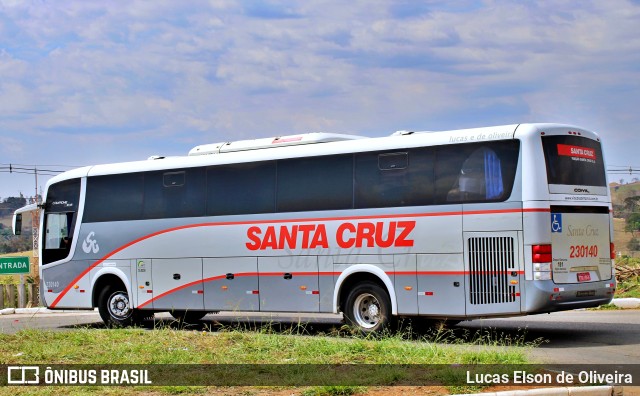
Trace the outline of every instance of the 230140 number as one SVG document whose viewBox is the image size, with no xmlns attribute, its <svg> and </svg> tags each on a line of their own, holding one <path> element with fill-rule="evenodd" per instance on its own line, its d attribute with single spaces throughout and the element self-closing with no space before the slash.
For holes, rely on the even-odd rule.
<svg viewBox="0 0 640 396">
<path fill-rule="evenodd" d="M 570 246 L 570 258 L 598 257 L 598 246 L 596 245 L 588 246 L 582 245 Z"/>
</svg>

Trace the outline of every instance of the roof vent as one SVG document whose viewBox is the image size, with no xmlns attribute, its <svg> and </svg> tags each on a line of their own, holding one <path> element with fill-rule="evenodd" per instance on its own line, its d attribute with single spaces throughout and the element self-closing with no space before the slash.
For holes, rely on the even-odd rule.
<svg viewBox="0 0 640 396">
<path fill-rule="evenodd" d="M 404 130 L 400 130 L 395 132 L 390 136 L 397 136 L 410 135 L 416 132 L 412 131 Z"/>
</svg>

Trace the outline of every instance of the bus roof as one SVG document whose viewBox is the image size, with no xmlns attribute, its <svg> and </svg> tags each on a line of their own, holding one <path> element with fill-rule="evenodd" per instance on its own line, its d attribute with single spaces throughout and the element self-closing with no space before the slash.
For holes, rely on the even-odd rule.
<svg viewBox="0 0 640 396">
<path fill-rule="evenodd" d="M 390 150 L 415 147 L 512 139 L 516 138 L 516 129 L 518 139 L 543 129 L 564 128 L 583 129 L 573 126 L 557 124 L 513 124 L 507 125 L 446 131 L 419 131 L 415 132 L 399 131 L 390 136 L 374 138 L 350 135 L 322 133 L 304 134 L 197 146 L 190 151 L 190 155 L 165 157 L 157 156 L 150 157 L 148 160 L 98 165 L 71 170 L 50 179 L 49 184 L 68 179 L 79 177 L 195 167 L 293 158 L 383 150 Z"/>
</svg>

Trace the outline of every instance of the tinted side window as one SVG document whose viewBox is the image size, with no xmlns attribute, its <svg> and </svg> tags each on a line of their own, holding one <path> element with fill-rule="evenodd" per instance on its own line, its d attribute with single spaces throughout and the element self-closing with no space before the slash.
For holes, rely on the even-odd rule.
<svg viewBox="0 0 640 396">
<path fill-rule="evenodd" d="M 340 155 L 336 156 L 317 157 L 282 160 L 278 161 L 277 192 L 277 211 L 285 212 L 348 209 L 352 207 L 353 197 L 353 155 Z"/>
<path fill-rule="evenodd" d="M 436 203 L 494 202 L 506 200 L 511 195 L 516 169 L 519 150 L 519 141 L 515 140 L 482 143 L 445 146 L 437 147 L 436 180 Z"/>
<path fill-rule="evenodd" d="M 144 206 L 143 217 L 146 219 L 192 217 L 205 215 L 205 193 L 206 189 L 204 168 L 193 168 L 184 170 L 158 171 L 145 173 L 144 182 Z"/>
<path fill-rule="evenodd" d="M 85 222 L 94 222 L 128 220 L 136 220 L 142 218 L 143 209 L 144 173 L 134 173 L 132 174 L 125 174 L 91 177 L 87 179 L 87 186 L 86 201 L 84 219 Z"/>
<path fill-rule="evenodd" d="M 227 215 L 246 214 L 269 213 L 275 211 L 275 187 L 276 171 L 275 162 L 236 164 L 212 167 L 207 170 L 207 194 L 208 198 L 207 209 L 207 215 Z"/>
<path fill-rule="evenodd" d="M 434 150 L 426 148 L 406 150 L 398 152 L 380 152 L 364 153 L 356 155 L 355 188 L 355 208 L 362 208 L 425 205 L 432 204 L 434 195 Z"/>
</svg>

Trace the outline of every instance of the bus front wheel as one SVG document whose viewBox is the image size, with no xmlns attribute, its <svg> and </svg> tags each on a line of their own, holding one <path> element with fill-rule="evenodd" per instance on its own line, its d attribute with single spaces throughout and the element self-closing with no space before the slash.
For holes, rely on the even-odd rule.
<svg viewBox="0 0 640 396">
<path fill-rule="evenodd" d="M 108 286 L 100 293 L 98 308 L 100 315 L 104 322 L 109 327 L 124 327 L 129 326 L 137 322 L 140 316 L 138 311 L 133 308 L 131 300 L 126 290 L 123 286 L 119 287 L 115 286 Z"/>
<path fill-rule="evenodd" d="M 345 318 L 348 324 L 354 326 L 361 332 L 366 334 L 379 332 L 389 327 L 392 319 L 391 314 L 391 305 L 389 295 L 382 287 L 375 283 L 371 282 L 360 282 L 349 293 L 345 301 L 345 306 L 343 310 Z"/>
</svg>

